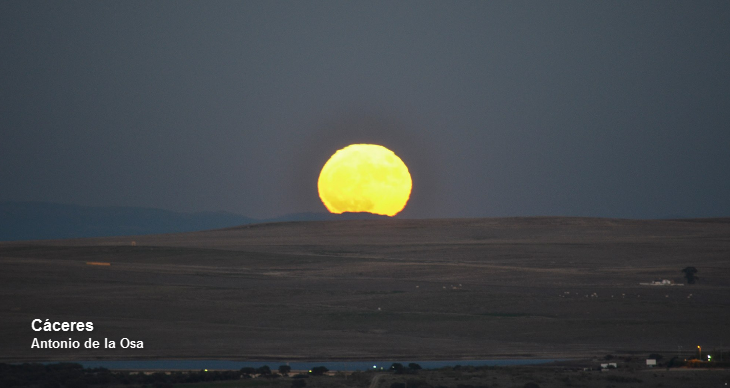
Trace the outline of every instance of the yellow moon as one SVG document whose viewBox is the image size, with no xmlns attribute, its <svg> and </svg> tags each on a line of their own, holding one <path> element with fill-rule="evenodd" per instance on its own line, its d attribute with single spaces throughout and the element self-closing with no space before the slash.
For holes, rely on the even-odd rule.
<svg viewBox="0 0 730 388">
<path fill-rule="evenodd" d="M 318 181 L 318 189 L 320 198 L 327 209 L 332 213 L 340 214 L 344 212 L 366 212 L 383 215 L 394 216 L 404 208 L 410 196 L 412 185 L 411 176 L 405 163 L 392 151 L 380 145 L 366 144 L 353 144 L 339 150 L 332 155 L 322 168 Z"/>
</svg>

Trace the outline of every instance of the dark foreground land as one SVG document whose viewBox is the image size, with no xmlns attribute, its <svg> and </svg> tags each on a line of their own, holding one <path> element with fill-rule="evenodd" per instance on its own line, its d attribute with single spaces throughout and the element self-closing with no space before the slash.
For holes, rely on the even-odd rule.
<svg viewBox="0 0 730 388">
<path fill-rule="evenodd" d="M 330 372 L 325 375 L 302 371 L 292 371 L 288 374 L 278 374 L 276 367 L 265 375 L 251 367 L 238 370 L 163 371 L 118 371 L 102 369 L 83 369 L 77 364 L 32 364 L 16 365 L 0 364 L 0 386 L 11 388 L 35 387 L 94 388 L 138 387 L 171 388 L 408 388 L 539 388 L 562 387 L 606 388 L 621 387 L 660 387 L 664 388 L 695 387 L 723 387 L 730 382 L 730 370 L 721 369 L 657 368 L 650 369 L 639 364 L 635 358 L 621 358 L 617 369 L 603 370 L 577 368 L 576 361 L 571 365 L 555 363 L 547 365 L 524 367 L 473 367 L 457 365 L 430 370 L 416 370 L 408 368 L 385 371 Z M 592 363 L 587 359 L 582 363 Z"/>
<path fill-rule="evenodd" d="M 662 221 L 542 217 L 493 219 L 336 221 L 262 224 L 213 231 L 153 236 L 47 241 L 0 244 L 0 361 L 22 361 L 165 358 L 170 359 L 309 360 L 488 359 L 512 357 L 563 358 L 655 352 L 691 354 L 699 344 L 706 350 L 730 346 L 730 219 Z M 128 340 L 143 341 L 144 349 L 30 349 L 33 339 Z M 36 318 L 62 322 L 93 321 L 94 332 L 52 333 L 31 331 L 31 321 Z M 684 284 L 681 270 L 689 265 L 697 268 L 698 284 L 679 286 L 643 286 L 638 283 L 666 278 Z M 100 267 L 87 262 L 110 263 Z"/>
</svg>

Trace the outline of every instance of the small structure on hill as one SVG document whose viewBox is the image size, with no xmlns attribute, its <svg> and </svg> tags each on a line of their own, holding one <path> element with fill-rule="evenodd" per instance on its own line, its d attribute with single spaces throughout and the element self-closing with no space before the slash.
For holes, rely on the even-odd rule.
<svg viewBox="0 0 730 388">
<path fill-rule="evenodd" d="M 111 264 L 107 262 L 86 262 L 87 265 L 102 266 L 110 266 Z"/>
<path fill-rule="evenodd" d="M 653 281 L 650 283 L 640 283 L 640 285 L 657 286 L 682 286 L 685 284 L 678 284 L 676 283 L 672 280 L 666 279 L 664 279 L 660 281 Z"/>
<path fill-rule="evenodd" d="M 618 368 L 617 367 L 617 363 L 602 363 L 601 366 L 601 370 L 612 369 Z"/>
</svg>

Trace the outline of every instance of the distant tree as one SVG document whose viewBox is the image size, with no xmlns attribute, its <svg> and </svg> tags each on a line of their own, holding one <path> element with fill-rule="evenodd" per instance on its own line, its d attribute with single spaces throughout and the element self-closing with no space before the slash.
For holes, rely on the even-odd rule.
<svg viewBox="0 0 730 388">
<path fill-rule="evenodd" d="M 667 369 L 669 369 L 675 365 L 678 360 L 678 356 L 674 356 L 667 364 Z"/>
<path fill-rule="evenodd" d="M 304 388 L 307 384 L 305 380 L 303 379 L 294 379 L 291 384 L 291 388 Z"/>
<path fill-rule="evenodd" d="M 404 369 L 404 366 L 400 363 L 393 363 L 389 369 L 397 374 L 402 374 Z"/>
<path fill-rule="evenodd" d="M 420 365 L 416 363 L 409 363 L 408 366 L 409 369 L 413 371 L 421 370 L 422 369 Z"/>
<path fill-rule="evenodd" d="M 247 375 L 249 376 L 257 373 L 257 371 L 255 368 L 249 367 L 244 367 L 240 369 L 240 372 L 245 375 Z"/>
<path fill-rule="evenodd" d="M 322 366 L 317 366 L 319 367 L 313 367 L 311 370 L 311 374 L 316 376 L 320 376 L 329 371 L 326 367 Z"/>
<path fill-rule="evenodd" d="M 291 371 L 291 367 L 287 365 L 280 365 L 278 368 L 279 373 L 284 376 L 287 376 L 290 371 Z"/>
<path fill-rule="evenodd" d="M 269 366 L 265 365 L 261 367 L 256 369 L 256 373 L 257 373 L 260 375 L 267 376 L 271 374 L 271 370 Z"/>
<path fill-rule="evenodd" d="M 698 271 L 695 267 L 686 267 L 680 272 L 683 272 L 687 281 L 688 284 L 694 284 L 697 278 L 695 275 Z"/>
</svg>

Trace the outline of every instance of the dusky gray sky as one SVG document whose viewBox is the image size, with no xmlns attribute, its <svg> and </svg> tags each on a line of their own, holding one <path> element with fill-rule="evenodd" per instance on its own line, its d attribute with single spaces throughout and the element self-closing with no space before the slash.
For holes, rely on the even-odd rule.
<svg viewBox="0 0 730 388">
<path fill-rule="evenodd" d="M 672 216 L 730 216 L 730 1 L 626 1 L 324 1 L 307 2 L 281 1 L 117 1 L 2 1 L 0 5 L 0 200 L 46 201 L 96 206 L 117 205 L 154 207 L 182 211 L 228 211 L 254 217 L 271 217 L 293 212 L 326 211 L 318 198 L 316 182 L 320 169 L 333 152 L 351 143 L 380 143 L 397 153 L 410 168 L 415 187 L 402 217 L 457 217 L 555 215 L 649 218 Z"/>
</svg>

